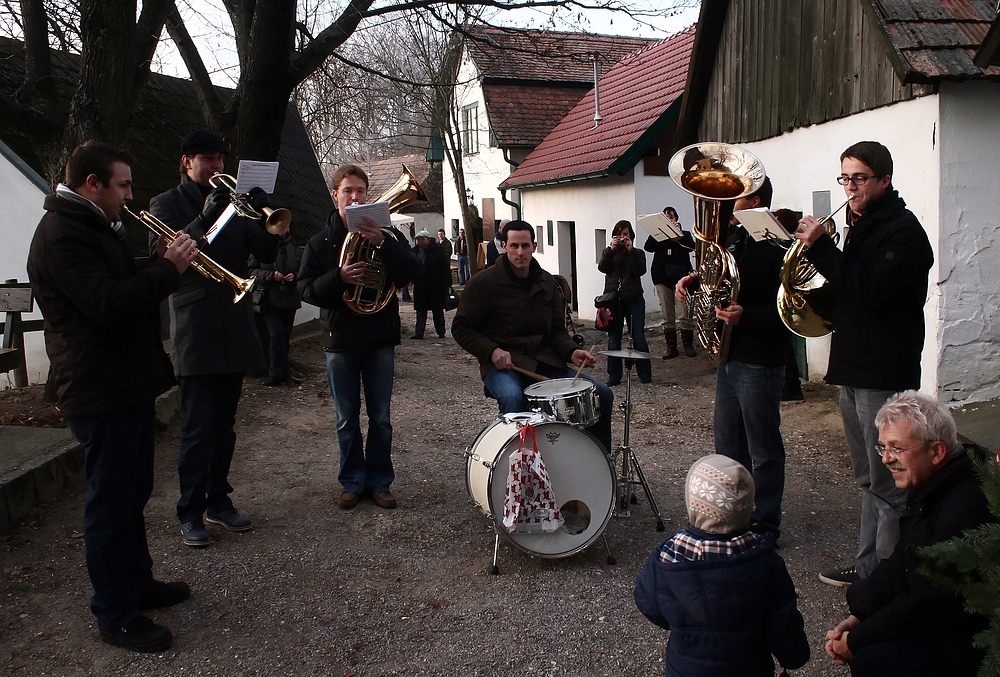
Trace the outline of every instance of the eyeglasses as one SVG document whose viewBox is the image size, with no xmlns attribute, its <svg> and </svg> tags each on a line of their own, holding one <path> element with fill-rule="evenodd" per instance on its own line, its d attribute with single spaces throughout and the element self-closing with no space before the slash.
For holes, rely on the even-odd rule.
<svg viewBox="0 0 1000 677">
<path fill-rule="evenodd" d="M 856 174 L 852 176 L 842 175 L 836 178 L 838 184 L 842 186 L 852 183 L 857 186 L 863 185 L 870 179 L 877 178 L 873 176 L 861 174 Z"/>
<path fill-rule="evenodd" d="M 893 460 L 900 458 L 905 453 L 916 448 L 925 446 L 928 442 L 921 442 L 908 448 L 900 449 L 892 447 L 887 447 L 880 443 L 875 444 L 875 449 L 881 457 L 888 455 L 889 458 Z"/>
</svg>

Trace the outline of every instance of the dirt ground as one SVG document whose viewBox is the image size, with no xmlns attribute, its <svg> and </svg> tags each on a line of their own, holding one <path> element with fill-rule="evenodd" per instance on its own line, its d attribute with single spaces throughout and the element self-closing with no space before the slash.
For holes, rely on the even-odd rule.
<svg viewBox="0 0 1000 677">
<path fill-rule="evenodd" d="M 466 488 L 466 450 L 495 415 L 495 402 L 484 398 L 475 360 L 456 345 L 448 338 L 417 341 L 405 338 L 397 351 L 393 408 L 396 511 L 383 511 L 367 500 L 348 513 L 334 506 L 338 455 L 333 408 L 323 372 L 323 357 L 315 335 L 295 342 L 292 357 L 304 380 L 299 387 L 262 388 L 259 378 L 247 379 L 237 425 L 237 451 L 231 475 L 236 506 L 255 522 L 253 531 L 237 535 L 209 525 L 215 542 L 201 550 L 183 546 L 175 517 L 177 422 L 159 432 L 155 490 L 146 512 L 150 549 L 159 579 L 188 581 L 194 593 L 187 603 L 149 615 L 175 632 L 174 647 L 159 655 L 137 655 L 100 643 L 91 613 L 82 539 L 82 489 L 34 511 L 15 533 L 0 540 L 0 673 L 7 675 L 329 675 L 333 677 L 399 675 L 662 675 L 666 634 L 639 615 L 632 599 L 634 580 L 656 543 L 684 524 L 683 479 L 691 462 L 712 450 L 713 362 L 706 356 L 654 362 L 654 383 L 642 386 L 633 378 L 631 442 L 666 521 L 667 533 L 657 532 L 644 496 L 627 517 L 614 517 L 603 532 L 618 563 L 610 566 L 600 538 L 579 555 L 557 559 L 530 557 L 501 540 L 499 554 L 500 576 L 487 575 L 495 539 L 486 518 L 471 504 Z M 858 496 L 849 471 L 834 388 L 807 384 L 805 402 L 783 403 L 783 433 L 788 454 L 782 553 L 797 587 L 814 656 L 796 675 L 847 675 L 822 652 L 823 634 L 846 615 L 843 591 L 819 583 L 816 573 L 848 561 L 855 548 Z M 0 413 L 40 416 L 29 389 L 0 395 Z M 651 350 L 663 353 L 663 336 L 649 330 Z M 412 333 L 413 311 L 403 308 L 404 337 Z M 615 411 L 614 439 L 621 442 L 623 413 Z M 586 330 L 587 345 L 601 342 L 602 334 Z M 615 388 L 616 402 L 624 398 L 625 384 Z M 603 358 L 595 374 L 604 377 Z"/>
</svg>

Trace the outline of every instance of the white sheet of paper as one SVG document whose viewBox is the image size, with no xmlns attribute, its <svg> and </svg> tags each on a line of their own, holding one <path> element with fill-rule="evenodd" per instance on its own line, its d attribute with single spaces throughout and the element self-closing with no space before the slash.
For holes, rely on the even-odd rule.
<svg viewBox="0 0 1000 677">
<path fill-rule="evenodd" d="M 766 207 L 735 211 L 734 215 L 756 241 L 776 241 L 786 242 L 792 240 L 791 236 L 771 212 Z"/>
<path fill-rule="evenodd" d="M 259 187 L 269 194 L 273 194 L 280 162 L 266 162 L 247 160 L 241 160 L 239 164 L 236 189 L 236 193 L 246 194 L 255 187 Z"/>
<path fill-rule="evenodd" d="M 681 238 L 683 234 L 680 228 L 671 222 L 662 212 L 651 214 L 637 216 L 637 224 L 654 238 L 657 242 Z"/>
<path fill-rule="evenodd" d="M 236 209 L 233 204 L 229 204 L 222 213 L 213 225 L 203 236 L 210 245 L 218 235 L 225 227 L 236 213 Z"/>
<path fill-rule="evenodd" d="M 381 228 L 388 228 L 392 226 L 388 202 L 376 202 L 367 204 L 351 205 L 346 207 L 347 224 L 349 232 L 357 232 L 359 223 L 362 217 L 366 217 L 372 220 Z"/>
</svg>

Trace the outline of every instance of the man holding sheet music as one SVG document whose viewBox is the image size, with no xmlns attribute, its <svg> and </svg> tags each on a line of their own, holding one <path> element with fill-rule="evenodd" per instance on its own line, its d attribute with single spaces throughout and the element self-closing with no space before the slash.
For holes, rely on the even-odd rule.
<svg viewBox="0 0 1000 677">
<path fill-rule="evenodd" d="M 190 269 L 182 275 L 179 289 L 170 297 L 172 358 L 180 389 L 182 415 L 178 467 L 180 490 L 177 512 L 184 544 L 197 547 L 211 543 L 202 518 L 233 531 L 246 531 L 252 527 L 250 520 L 238 514 L 230 498 L 233 488 L 227 481 L 236 441 L 233 428 L 245 372 L 264 368 L 265 361 L 248 295 L 235 304 L 231 286 L 211 280 Z M 222 187 L 212 189 L 209 179 L 222 170 L 227 150 L 226 142 L 216 133 L 205 130 L 189 133 L 182 141 L 181 178 L 179 186 L 150 200 L 150 212 L 172 229 L 183 231 L 196 240 L 204 253 L 239 278 L 249 277 L 248 260 L 251 254 L 264 263 L 274 263 L 278 248 L 278 236 L 268 233 L 261 223 L 232 214 L 210 244 L 200 240 L 230 205 L 229 191 Z M 255 209 L 270 205 L 265 191 L 256 189 L 249 193 Z M 150 256 L 156 257 L 157 236 L 150 235 Z"/>
<path fill-rule="evenodd" d="M 298 277 L 298 287 L 304 301 L 320 308 L 321 339 L 325 354 L 328 382 L 335 405 L 337 434 L 340 451 L 339 480 L 343 490 L 336 503 L 343 510 L 353 509 L 365 495 L 383 509 L 397 508 L 397 500 L 389 490 L 395 476 L 391 459 L 392 429 L 390 419 L 390 403 L 394 373 L 394 348 L 400 344 L 401 330 L 398 302 L 394 293 L 382 309 L 369 314 L 359 314 L 345 304 L 344 294 L 363 282 L 368 263 L 360 260 L 340 266 L 340 254 L 349 232 L 349 207 L 354 204 L 366 205 L 369 176 L 357 165 L 343 165 L 333 173 L 331 189 L 336 208 L 329 218 L 325 229 L 310 239 L 305 249 Z M 350 221 L 363 238 L 375 248 L 391 282 L 398 288 L 404 288 L 420 270 L 420 261 L 409 248 L 403 234 L 386 223 L 382 229 L 371 217 L 363 216 Z M 368 419 L 367 444 L 362 436 L 360 425 L 361 389 L 363 385 Z M 387 207 L 383 212 L 387 222 L 389 217 Z"/>
<path fill-rule="evenodd" d="M 649 234 L 643 246 L 644 250 L 653 254 L 650 270 L 652 281 L 656 289 L 661 311 L 661 322 L 666 342 L 667 350 L 662 359 L 673 359 L 679 355 L 677 336 L 678 323 L 683 346 L 686 357 L 696 357 L 693 335 L 694 326 L 689 318 L 687 306 L 675 299 L 674 288 L 678 280 L 692 271 L 690 253 L 696 247 L 690 232 L 682 230 L 678 220 L 678 214 L 672 206 L 666 206 L 661 214 L 681 233 L 678 237 L 670 238 L 661 232 L 657 235 Z M 638 221 L 640 226 L 646 227 L 641 216 Z"/>
<path fill-rule="evenodd" d="M 714 421 L 714 437 L 716 452 L 739 461 L 752 472 L 756 488 L 756 500 L 752 518 L 758 530 L 768 534 L 776 542 L 780 535 L 781 509 L 785 476 L 785 451 L 780 430 L 780 407 L 788 333 L 777 312 L 776 301 L 784 250 L 767 242 L 754 240 L 734 216 L 724 243 L 736 259 L 740 280 L 737 302 L 716 310 L 717 317 L 732 327 L 728 356 L 718 367 Z M 758 192 L 735 201 L 735 211 L 771 206 L 772 191 L 771 181 L 766 177 Z M 686 301 L 687 287 L 695 281 L 697 275 L 693 273 L 678 281 L 677 298 Z"/>
</svg>

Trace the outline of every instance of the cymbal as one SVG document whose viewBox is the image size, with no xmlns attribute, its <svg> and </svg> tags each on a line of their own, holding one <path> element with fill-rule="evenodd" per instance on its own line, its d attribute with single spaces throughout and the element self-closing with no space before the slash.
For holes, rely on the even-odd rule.
<svg viewBox="0 0 1000 677">
<path fill-rule="evenodd" d="M 599 353 L 610 357 L 614 357 L 626 359 L 659 359 L 658 356 L 647 352 L 643 352 L 628 348 L 624 349 L 599 351 Z"/>
</svg>

